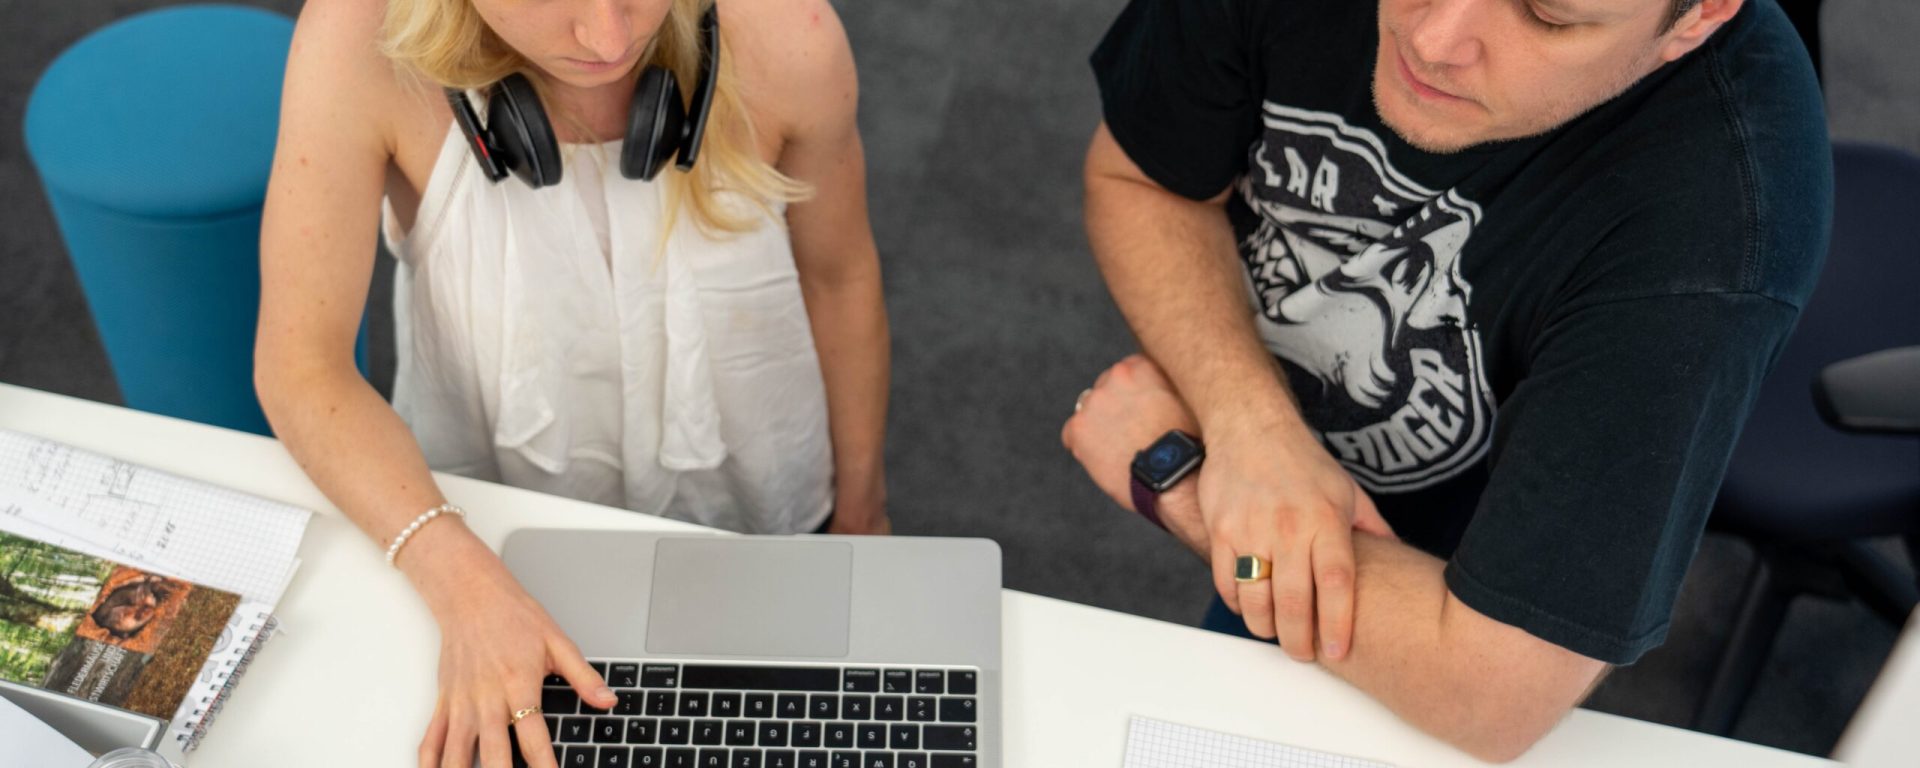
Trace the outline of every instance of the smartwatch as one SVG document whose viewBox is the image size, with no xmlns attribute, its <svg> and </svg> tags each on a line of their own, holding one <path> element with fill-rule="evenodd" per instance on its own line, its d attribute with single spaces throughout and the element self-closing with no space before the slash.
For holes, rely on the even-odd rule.
<svg viewBox="0 0 1920 768">
<path fill-rule="evenodd" d="M 1135 509 L 1156 526 L 1166 529 L 1158 514 L 1157 497 L 1175 485 L 1199 466 L 1205 457 L 1204 447 L 1196 437 L 1176 429 L 1169 431 L 1145 449 L 1136 454 L 1131 466 L 1131 494 Z"/>
</svg>

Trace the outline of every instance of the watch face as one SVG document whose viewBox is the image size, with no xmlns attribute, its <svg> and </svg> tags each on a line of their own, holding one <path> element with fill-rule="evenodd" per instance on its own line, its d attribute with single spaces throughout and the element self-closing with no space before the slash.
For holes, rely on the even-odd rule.
<svg viewBox="0 0 1920 768">
<path fill-rule="evenodd" d="M 1179 466 L 1187 456 L 1187 452 L 1182 450 L 1179 445 L 1169 442 L 1161 442 L 1150 448 L 1146 457 L 1146 461 L 1149 472 L 1157 477 L 1168 475 Z"/>
<path fill-rule="evenodd" d="M 1203 454 L 1199 444 L 1182 433 L 1173 430 L 1136 456 L 1134 467 L 1141 479 L 1157 491 L 1163 490 L 1178 480 L 1197 465 Z"/>
</svg>

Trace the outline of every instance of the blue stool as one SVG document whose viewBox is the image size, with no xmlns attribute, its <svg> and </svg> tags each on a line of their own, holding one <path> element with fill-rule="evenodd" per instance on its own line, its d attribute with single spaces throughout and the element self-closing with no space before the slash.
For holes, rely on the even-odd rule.
<svg viewBox="0 0 1920 768">
<path fill-rule="evenodd" d="M 276 139 L 281 87 L 294 24 L 279 14 L 234 6 L 200 5 L 139 14 L 97 30 L 61 54 L 38 81 L 27 103 L 24 134 L 29 155 L 37 168 L 127 405 L 139 409 L 262 434 L 270 433 L 252 386 L 253 348 L 259 300 L 259 242 L 262 209 Z"/>
</svg>

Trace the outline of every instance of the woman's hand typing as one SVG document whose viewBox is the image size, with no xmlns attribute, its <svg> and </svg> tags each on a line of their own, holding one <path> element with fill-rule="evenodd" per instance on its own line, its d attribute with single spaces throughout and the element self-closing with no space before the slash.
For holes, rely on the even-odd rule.
<svg viewBox="0 0 1920 768">
<path fill-rule="evenodd" d="M 563 677 L 586 705 L 610 710 L 618 701 L 613 692 L 546 612 L 509 573 L 499 557 L 460 523 L 444 521 L 425 527 L 409 542 L 396 561 L 428 603 L 441 630 L 437 706 L 417 754 L 421 768 L 470 768 L 477 759 L 482 768 L 511 768 L 515 740 L 527 765 L 533 768 L 557 768 L 544 716 L 536 711 L 511 724 L 513 713 L 542 705 L 542 680 L 549 672 Z"/>
</svg>

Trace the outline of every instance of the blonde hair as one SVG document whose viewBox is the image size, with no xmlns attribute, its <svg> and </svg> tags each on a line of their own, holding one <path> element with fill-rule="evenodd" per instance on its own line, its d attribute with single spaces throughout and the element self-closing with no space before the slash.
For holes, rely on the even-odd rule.
<svg viewBox="0 0 1920 768">
<path fill-rule="evenodd" d="M 752 120 L 745 108 L 730 56 L 722 54 L 715 78 L 715 92 L 698 162 L 690 172 L 669 171 L 655 179 L 667 185 L 667 222 L 676 221 L 682 205 L 690 206 L 695 223 L 710 234 L 742 233 L 757 228 L 761 214 L 773 219 L 772 204 L 800 201 L 812 196 L 812 186 L 781 173 L 759 157 Z M 388 0 L 378 48 L 393 62 L 443 86 L 459 89 L 482 88 L 517 72 L 524 73 L 539 87 L 543 80 L 527 60 L 498 37 L 468 0 Z M 653 43 L 637 66 L 660 66 L 670 70 L 682 85 L 682 98 L 691 97 L 703 59 L 703 39 L 698 30 L 701 17 L 715 0 L 672 0 Z M 727 204 L 720 198 L 723 192 L 739 194 L 755 205 L 751 208 Z"/>
</svg>

